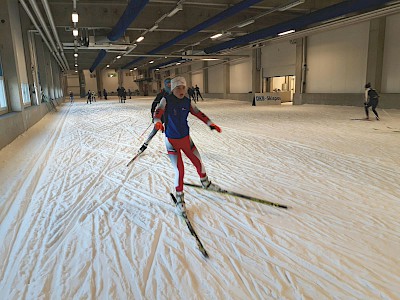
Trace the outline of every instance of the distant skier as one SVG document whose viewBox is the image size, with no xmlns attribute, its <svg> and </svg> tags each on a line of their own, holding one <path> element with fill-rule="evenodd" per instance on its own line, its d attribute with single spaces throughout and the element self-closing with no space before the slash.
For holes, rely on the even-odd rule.
<svg viewBox="0 0 400 300">
<path fill-rule="evenodd" d="M 189 87 L 188 90 L 188 94 L 190 99 L 196 102 L 195 93 L 195 88 L 193 87 Z"/>
<path fill-rule="evenodd" d="M 206 124 L 213 130 L 221 131 L 220 127 L 215 124 L 203 113 L 196 107 L 195 103 L 185 96 L 187 92 L 187 86 L 185 78 L 179 76 L 171 79 L 171 84 L 172 94 L 162 98 L 154 113 L 155 129 L 165 131 L 166 136 L 165 141 L 168 154 L 175 171 L 175 184 L 177 203 L 176 207 L 177 213 L 182 214 L 186 213 L 183 190 L 184 168 L 181 151 L 189 158 L 195 167 L 200 178 L 202 186 L 207 189 L 216 190 L 221 189 L 209 180 L 204 166 L 199 153 L 189 134 L 189 128 L 187 120 L 189 112 L 198 118 Z M 165 128 L 161 120 L 163 114 L 166 119 Z"/>
<path fill-rule="evenodd" d="M 70 103 L 73 103 L 74 101 L 74 95 L 72 91 L 69 92 L 70 99 Z"/>
<path fill-rule="evenodd" d="M 87 94 L 87 104 L 89 104 L 89 101 L 91 105 L 92 103 L 92 94 L 90 90 L 89 90 Z"/>
<path fill-rule="evenodd" d="M 197 102 L 199 99 L 199 95 L 201 98 L 203 102 L 204 100 L 200 92 L 200 88 L 196 85 L 195 88 L 195 93 Z"/>
<path fill-rule="evenodd" d="M 379 101 L 379 96 L 376 90 L 371 88 L 371 83 L 367 83 L 365 86 L 365 100 L 364 104 L 366 116 L 366 119 L 369 119 L 369 107 L 372 107 L 372 110 L 375 115 L 377 121 L 378 119 L 379 121 L 379 117 L 377 112 L 376 109 L 377 106 Z"/>
</svg>

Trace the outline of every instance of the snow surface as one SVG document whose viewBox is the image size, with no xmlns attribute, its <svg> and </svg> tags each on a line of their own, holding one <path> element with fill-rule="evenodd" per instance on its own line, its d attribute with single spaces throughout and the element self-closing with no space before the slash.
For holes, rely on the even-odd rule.
<svg viewBox="0 0 400 300">
<path fill-rule="evenodd" d="M 222 134 L 212 131 L 195 117 L 190 116 L 191 135 L 201 154 L 210 178 L 224 188 L 291 206 L 288 211 L 217 193 L 186 187 L 185 192 L 187 206 L 192 223 L 210 256 L 207 260 L 202 257 L 184 222 L 174 214 L 174 208 L 168 193 L 173 190 L 173 171 L 165 150 L 163 134 L 158 133 L 142 156 L 130 167 L 125 166 L 136 153 L 150 129 L 142 136 L 150 121 L 150 106 L 152 98 L 134 98 L 121 105 L 116 99 L 88 104 L 79 101 L 71 105 L 66 102 L 57 113 L 52 112 L 12 143 L 0 151 L 0 239 L 0 299 L 400 299 L 400 110 L 378 109 L 382 121 L 350 120 L 364 116 L 363 107 L 318 106 L 314 105 L 292 106 L 252 106 L 246 102 L 208 99 L 197 106 L 222 128 Z M 199 183 L 194 167 L 185 159 L 186 181 Z"/>
</svg>

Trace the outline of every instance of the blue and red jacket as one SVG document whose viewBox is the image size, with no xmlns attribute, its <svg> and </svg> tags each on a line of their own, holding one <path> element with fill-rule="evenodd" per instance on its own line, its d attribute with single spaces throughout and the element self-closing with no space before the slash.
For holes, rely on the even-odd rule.
<svg viewBox="0 0 400 300">
<path fill-rule="evenodd" d="M 161 118 L 164 114 L 165 122 L 165 134 L 167 138 L 178 139 L 184 138 L 189 135 L 189 128 L 187 119 L 190 112 L 192 114 L 209 126 L 212 122 L 205 114 L 200 111 L 197 107 L 190 99 L 186 97 L 178 99 L 175 95 L 171 94 L 163 98 L 162 98 L 154 113 L 154 123 L 161 122 Z"/>
</svg>

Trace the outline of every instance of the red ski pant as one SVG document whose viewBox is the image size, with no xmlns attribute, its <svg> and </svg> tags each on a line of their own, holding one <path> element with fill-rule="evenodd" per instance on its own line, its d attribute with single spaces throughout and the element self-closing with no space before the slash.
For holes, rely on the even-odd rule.
<svg viewBox="0 0 400 300">
<path fill-rule="evenodd" d="M 176 139 L 166 138 L 166 145 L 169 157 L 174 168 L 175 176 L 175 187 L 177 192 L 183 192 L 184 172 L 184 165 L 182 157 L 181 151 L 188 157 L 195 167 L 200 178 L 206 177 L 206 172 L 199 153 L 190 136 L 185 137 L 180 139 Z"/>
</svg>

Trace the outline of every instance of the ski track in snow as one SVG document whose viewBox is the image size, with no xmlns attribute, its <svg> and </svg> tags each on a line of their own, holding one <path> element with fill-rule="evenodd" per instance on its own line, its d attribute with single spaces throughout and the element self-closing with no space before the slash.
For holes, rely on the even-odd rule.
<svg viewBox="0 0 400 300">
<path fill-rule="evenodd" d="M 185 224 L 175 215 L 173 205 L 168 193 L 173 191 L 173 171 L 166 153 L 163 134 L 157 133 L 148 148 L 130 167 L 125 167 L 151 131 L 143 133 L 150 123 L 150 98 L 137 98 L 122 104 L 114 100 L 96 102 L 91 105 L 79 101 L 62 105 L 57 113 L 50 113 L 10 145 L 1 150 L 0 189 L 0 232 L 3 242 L 0 252 L 0 289 L 2 299 L 325 299 L 400 299 L 400 246 L 399 219 L 400 177 L 399 140 L 396 132 L 400 127 L 400 110 L 386 110 L 381 121 L 359 122 L 350 120 L 363 115 L 362 108 L 306 105 L 301 106 L 255 107 L 243 102 L 210 99 L 197 105 L 223 129 L 220 135 L 190 116 L 191 135 L 202 157 L 211 180 L 229 190 L 288 205 L 288 211 L 230 196 L 185 186 L 186 201 L 191 221 L 210 256 L 208 260 L 203 259 Z M 199 179 L 193 166 L 185 159 L 185 181 L 198 183 Z"/>
</svg>

